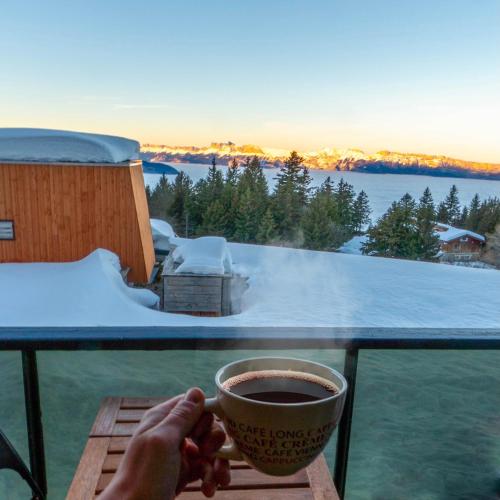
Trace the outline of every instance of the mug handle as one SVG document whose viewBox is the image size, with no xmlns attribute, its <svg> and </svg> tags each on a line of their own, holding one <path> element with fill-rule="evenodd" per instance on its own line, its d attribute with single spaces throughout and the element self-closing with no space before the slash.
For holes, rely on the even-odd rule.
<svg viewBox="0 0 500 500">
<path fill-rule="evenodd" d="M 215 454 L 216 457 L 228 460 L 243 461 L 244 459 L 241 453 L 238 449 L 233 440 L 228 444 L 226 444 L 219 449 Z M 212 413 L 222 419 L 224 418 L 224 414 L 220 406 L 217 397 L 211 398 L 205 400 L 204 411 Z"/>
</svg>

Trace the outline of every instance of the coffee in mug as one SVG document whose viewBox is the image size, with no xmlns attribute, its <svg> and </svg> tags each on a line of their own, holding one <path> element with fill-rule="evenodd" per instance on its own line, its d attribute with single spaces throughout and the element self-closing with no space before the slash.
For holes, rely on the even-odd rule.
<svg viewBox="0 0 500 500">
<path fill-rule="evenodd" d="M 211 411 L 220 417 L 232 442 L 221 449 L 216 455 L 231 460 L 243 460 L 256 469 L 267 474 L 280 476 L 292 474 L 307 466 L 322 452 L 341 417 L 348 383 L 339 372 L 319 363 L 291 358 L 263 357 L 234 362 L 220 369 L 216 375 L 217 396 L 206 401 L 206 411 Z"/>
<path fill-rule="evenodd" d="M 232 393 L 237 394 L 245 398 L 263 402 L 289 404 L 309 402 L 327 398 L 338 393 L 339 389 L 333 382 L 313 374 L 288 370 L 263 370 L 247 372 L 233 377 L 224 382 L 223 387 Z"/>
</svg>

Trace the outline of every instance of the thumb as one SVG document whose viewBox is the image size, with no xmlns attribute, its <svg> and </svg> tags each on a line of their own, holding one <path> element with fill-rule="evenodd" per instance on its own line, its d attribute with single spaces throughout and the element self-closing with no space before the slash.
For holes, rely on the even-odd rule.
<svg viewBox="0 0 500 500">
<path fill-rule="evenodd" d="M 157 426 L 165 431 L 168 430 L 168 434 L 174 443 L 179 446 L 183 442 L 184 438 L 188 436 L 204 412 L 204 405 L 205 397 L 203 392 L 198 388 L 193 388 L 188 391 L 183 399 L 179 401 L 162 422 Z"/>
</svg>

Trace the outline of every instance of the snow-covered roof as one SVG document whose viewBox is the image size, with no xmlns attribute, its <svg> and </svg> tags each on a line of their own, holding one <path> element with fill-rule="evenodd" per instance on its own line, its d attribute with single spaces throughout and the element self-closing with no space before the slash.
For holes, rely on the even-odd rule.
<svg viewBox="0 0 500 500">
<path fill-rule="evenodd" d="M 0 310 L 1 326 L 207 326 L 257 327 L 288 326 L 390 327 L 495 328 L 500 322 L 500 293 L 491 292 L 500 289 L 500 272 L 496 270 L 475 269 L 432 263 L 265 246 L 228 243 L 235 271 L 249 276 L 249 288 L 243 296 L 243 312 L 237 315 L 214 318 L 165 313 L 148 308 L 157 299 L 150 291 L 125 287 L 118 271 L 117 258 L 108 252 L 99 251 L 78 262 L 57 264 L 35 263 L 0 264 Z"/>
<path fill-rule="evenodd" d="M 232 259 L 225 238 L 221 237 L 208 236 L 186 241 L 175 249 L 172 256 L 174 262 L 180 264 L 174 272 L 181 274 L 189 273 L 194 274 L 221 275 L 232 273 Z"/>
<path fill-rule="evenodd" d="M 434 231 L 439 237 L 440 241 L 449 242 L 462 237 L 468 236 L 483 242 L 485 241 L 485 237 L 479 234 L 469 230 L 464 229 L 456 228 L 450 225 L 442 223 L 437 223 L 436 226 L 442 230 Z"/>
<path fill-rule="evenodd" d="M 0 161 L 66 162 L 91 163 L 118 163 L 139 158 L 139 151 L 140 145 L 137 141 L 116 136 L 57 130 L 30 128 L 0 128 Z"/>
</svg>

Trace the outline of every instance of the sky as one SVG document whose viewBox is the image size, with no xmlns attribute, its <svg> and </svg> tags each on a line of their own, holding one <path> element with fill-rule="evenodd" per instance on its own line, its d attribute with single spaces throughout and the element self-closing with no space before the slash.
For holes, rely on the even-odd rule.
<svg viewBox="0 0 500 500">
<path fill-rule="evenodd" d="M 175 145 L 207 145 L 213 141 L 310 151 L 325 147 L 358 148 L 370 153 L 380 150 L 441 154 L 471 160 L 500 163 L 500 0 L 264 0 L 134 0 L 18 0 L 3 2 L 0 23 L 0 126 L 57 128 L 123 135 L 148 143 Z"/>
</svg>

